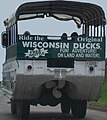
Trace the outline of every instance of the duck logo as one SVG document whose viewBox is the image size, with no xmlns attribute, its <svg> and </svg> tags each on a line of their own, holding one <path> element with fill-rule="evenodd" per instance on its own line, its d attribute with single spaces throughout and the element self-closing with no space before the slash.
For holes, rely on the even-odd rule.
<svg viewBox="0 0 107 120">
<path fill-rule="evenodd" d="M 45 57 L 45 56 L 48 52 L 48 50 L 46 50 L 43 48 L 39 49 L 35 48 L 34 50 L 29 50 L 27 51 L 29 52 L 25 53 L 25 57 L 34 58 L 32 57 L 36 58 L 39 58 L 40 56 Z"/>
</svg>

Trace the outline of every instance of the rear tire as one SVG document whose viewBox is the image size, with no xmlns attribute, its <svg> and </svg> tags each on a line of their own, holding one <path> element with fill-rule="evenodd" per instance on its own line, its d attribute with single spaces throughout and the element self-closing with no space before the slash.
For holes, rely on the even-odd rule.
<svg viewBox="0 0 107 120">
<path fill-rule="evenodd" d="M 27 119 L 29 117 L 30 111 L 30 105 L 28 101 L 18 101 L 17 104 L 17 114 L 19 118 L 23 119 Z"/>
<path fill-rule="evenodd" d="M 16 104 L 17 103 L 12 100 L 11 103 L 11 113 L 13 114 L 17 114 Z"/>
<path fill-rule="evenodd" d="M 83 118 L 84 118 L 86 114 L 87 105 L 87 101 L 73 101 L 72 106 L 72 113 L 74 118 L 80 118 L 78 119 Z"/>
<path fill-rule="evenodd" d="M 65 98 L 61 103 L 61 109 L 62 113 L 70 113 L 71 106 L 69 100 L 65 100 Z"/>
</svg>

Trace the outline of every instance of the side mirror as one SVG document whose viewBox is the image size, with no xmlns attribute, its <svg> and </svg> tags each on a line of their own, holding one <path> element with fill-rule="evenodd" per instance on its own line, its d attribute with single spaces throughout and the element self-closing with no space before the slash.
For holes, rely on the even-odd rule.
<svg viewBox="0 0 107 120">
<path fill-rule="evenodd" d="M 2 43 L 2 47 L 5 48 L 7 47 L 8 43 L 8 34 L 6 32 L 2 32 L 1 37 Z"/>
</svg>

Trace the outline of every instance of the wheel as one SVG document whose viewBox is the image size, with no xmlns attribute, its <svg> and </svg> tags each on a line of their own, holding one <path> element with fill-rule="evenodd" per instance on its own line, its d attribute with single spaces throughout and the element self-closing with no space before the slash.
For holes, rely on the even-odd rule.
<svg viewBox="0 0 107 120">
<path fill-rule="evenodd" d="M 86 114 L 87 105 L 87 101 L 74 101 L 72 104 L 72 113 L 74 118 L 84 118 Z"/>
<path fill-rule="evenodd" d="M 11 104 L 11 113 L 13 114 L 17 114 L 16 104 L 12 99 Z"/>
<path fill-rule="evenodd" d="M 61 104 L 61 109 L 62 113 L 70 113 L 70 110 L 71 106 L 70 106 L 69 102 L 67 102 L 63 101 Z"/>
<path fill-rule="evenodd" d="M 17 104 L 17 114 L 19 118 L 23 119 L 27 119 L 29 117 L 30 111 L 30 105 L 28 101 L 18 101 Z"/>
</svg>

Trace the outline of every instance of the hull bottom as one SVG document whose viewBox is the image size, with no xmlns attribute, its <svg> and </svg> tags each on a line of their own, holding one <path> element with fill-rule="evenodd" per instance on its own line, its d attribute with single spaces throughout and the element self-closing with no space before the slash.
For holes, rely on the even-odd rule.
<svg viewBox="0 0 107 120">
<path fill-rule="evenodd" d="M 94 100 L 98 100 L 99 96 L 100 96 L 100 92 L 101 86 L 103 82 L 104 77 L 100 76 L 93 76 L 95 77 L 87 76 L 89 77 L 83 76 L 67 76 L 66 79 L 61 79 L 57 81 L 65 81 L 66 83 L 64 89 L 65 92 L 69 98 L 76 100 L 85 100 L 89 101 Z M 17 77 L 15 89 L 13 96 L 13 99 L 18 100 L 36 100 L 40 97 L 42 90 L 43 85 L 47 82 L 51 81 L 55 81 L 54 76 L 46 76 L 42 75 L 34 76 L 33 77 L 29 75 L 17 75 Z"/>
</svg>

